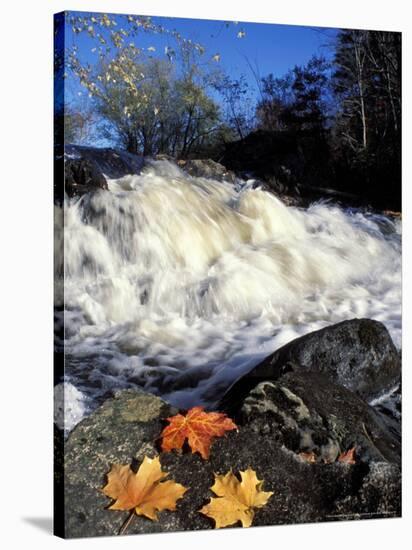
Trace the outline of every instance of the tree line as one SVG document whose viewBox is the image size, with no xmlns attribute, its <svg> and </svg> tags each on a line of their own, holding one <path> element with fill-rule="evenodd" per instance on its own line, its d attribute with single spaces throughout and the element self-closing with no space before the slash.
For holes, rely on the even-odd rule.
<svg viewBox="0 0 412 550">
<path fill-rule="evenodd" d="M 296 67 L 280 78 L 269 75 L 262 79 L 261 97 L 256 110 L 256 124 L 258 128 L 280 132 L 288 132 L 297 135 L 304 147 L 308 142 L 317 145 L 311 161 L 325 168 L 327 177 L 340 186 L 354 192 L 360 188 L 390 197 L 395 192 L 400 200 L 401 173 L 401 34 L 392 32 L 357 30 L 341 30 L 337 36 L 332 60 L 327 62 L 322 58 L 314 56 L 304 67 Z"/>
<path fill-rule="evenodd" d="M 337 187 L 356 187 L 387 187 L 389 194 L 391 185 L 384 184 L 385 178 L 395 182 L 396 192 L 400 191 L 401 153 L 401 34 L 394 32 L 355 30 L 340 30 L 335 39 L 331 58 L 327 61 L 322 57 L 314 56 L 304 66 L 296 66 L 283 76 L 266 75 L 262 78 L 256 77 L 259 94 L 257 102 L 245 77 L 231 78 L 220 69 L 218 55 L 205 59 L 204 50 L 198 45 L 178 37 L 175 48 L 166 48 L 164 57 L 156 56 L 150 47 L 143 51 L 132 44 L 120 41 L 121 33 L 112 31 L 111 38 L 117 42 L 114 54 L 100 50 L 98 61 L 93 65 L 81 63 L 76 52 L 72 50 L 67 57 L 67 64 L 91 97 L 91 109 L 80 109 L 66 104 L 65 125 L 66 141 L 87 141 L 94 130 L 114 144 L 130 152 L 146 155 L 166 154 L 179 158 L 207 156 L 220 160 L 227 144 L 258 130 L 295 136 L 309 162 L 320 164 L 325 177 L 336 181 Z"/>
</svg>

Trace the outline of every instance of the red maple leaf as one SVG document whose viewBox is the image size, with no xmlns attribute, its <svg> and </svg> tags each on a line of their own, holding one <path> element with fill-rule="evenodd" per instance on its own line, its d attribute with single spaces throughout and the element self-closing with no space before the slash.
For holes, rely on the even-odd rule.
<svg viewBox="0 0 412 550">
<path fill-rule="evenodd" d="M 340 454 L 337 460 L 342 463 L 349 464 L 351 465 L 356 464 L 355 453 L 355 446 L 347 451 Z"/>
<path fill-rule="evenodd" d="M 167 452 L 177 448 L 181 450 L 186 438 L 193 453 L 199 452 L 203 459 L 207 459 L 209 455 L 211 443 L 213 438 L 222 436 L 227 431 L 232 430 L 237 428 L 236 424 L 224 413 L 214 412 L 205 412 L 203 407 L 197 406 L 190 409 L 185 415 L 179 414 L 168 418 L 169 425 L 165 427 L 161 434 L 162 440 L 162 450 Z"/>
</svg>

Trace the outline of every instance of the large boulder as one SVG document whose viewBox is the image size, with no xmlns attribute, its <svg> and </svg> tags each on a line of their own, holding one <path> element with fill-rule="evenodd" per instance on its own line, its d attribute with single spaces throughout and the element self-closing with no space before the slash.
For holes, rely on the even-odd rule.
<svg viewBox="0 0 412 550">
<path fill-rule="evenodd" d="M 399 354 L 385 326 L 377 321 L 366 319 L 352 319 L 312 332 L 292 341 L 275 352 L 264 360 L 232 385 L 221 400 L 220 408 L 226 410 L 236 409 L 238 405 L 254 386 L 263 381 L 276 381 L 280 376 L 289 371 L 308 371 L 322 374 L 330 380 L 351 390 L 364 399 L 370 400 L 388 390 L 399 382 L 401 367 Z"/>
<path fill-rule="evenodd" d="M 195 177 L 199 177 L 216 180 L 221 182 L 226 181 L 232 183 L 236 182 L 236 177 L 234 173 L 221 164 L 209 159 L 192 159 L 188 160 L 179 160 L 177 164 L 180 168 L 191 176 Z"/>
<path fill-rule="evenodd" d="M 357 463 L 353 465 L 331 462 L 307 463 L 293 448 L 277 437 L 274 429 L 266 430 L 267 416 L 252 414 L 251 399 L 257 399 L 255 394 L 245 403 L 244 416 L 240 428 L 216 440 L 212 445 L 209 460 L 203 460 L 197 453 L 193 454 L 186 449 L 182 452 L 160 453 L 159 437 L 167 416 L 177 412 L 159 398 L 139 391 L 124 390 L 106 402 L 72 431 L 65 445 L 64 484 L 64 505 L 65 537 L 79 537 L 116 535 L 128 516 L 128 512 L 107 510 L 110 501 L 101 491 L 106 481 L 106 475 L 113 463 L 138 465 L 145 455 L 152 457 L 159 453 L 162 468 L 169 473 L 169 477 L 189 488 L 174 512 L 166 511 L 160 513 L 158 523 L 140 516 L 134 518 L 127 530 L 127 534 L 204 529 L 213 528 L 213 521 L 197 512 L 210 498 L 215 473 L 237 472 L 252 467 L 264 482 L 264 489 L 274 493 L 266 506 L 256 512 L 253 525 L 263 525 L 377 517 L 400 516 L 400 471 L 394 456 L 382 447 L 373 455 L 359 439 Z M 298 389 L 289 380 L 289 391 L 297 392 L 282 405 L 285 413 L 292 417 L 296 414 Z M 321 431 L 316 415 L 328 414 L 327 410 L 314 409 L 309 401 L 307 406 L 313 410 L 312 426 Z M 378 435 L 366 412 L 361 410 L 371 439 Z M 349 399 L 347 406 L 354 406 L 347 394 L 343 393 L 342 399 Z M 334 412 L 343 414 L 344 406 L 342 402 L 342 407 Z M 273 405 L 279 405 L 279 400 L 274 396 Z M 338 432 L 331 427 L 331 437 Z M 344 427 L 348 425 L 339 417 Z"/>
<path fill-rule="evenodd" d="M 397 438 L 371 406 L 366 403 L 354 393 L 341 386 L 329 381 L 326 377 L 317 373 L 303 372 L 292 372 L 283 376 L 276 382 L 261 382 L 246 397 L 238 414 L 240 421 L 262 435 L 272 435 L 282 445 L 296 453 L 304 452 L 309 453 L 313 452 L 318 459 L 327 462 L 333 462 L 343 452 L 355 446 L 359 458 L 365 462 L 385 460 L 389 462 L 398 463 L 400 459 L 400 433 Z"/>
<path fill-rule="evenodd" d="M 120 178 L 129 174 L 138 174 L 142 170 L 144 163 L 143 157 L 111 148 L 100 148 L 67 144 L 64 153 L 64 185 L 65 191 L 69 197 L 80 196 L 91 191 L 99 189 L 108 190 L 107 179 Z"/>
<path fill-rule="evenodd" d="M 142 459 L 145 454 L 156 455 L 155 442 L 162 428 L 162 419 L 173 412 L 167 404 L 156 396 L 127 390 L 106 401 L 90 416 L 77 425 L 65 443 L 64 466 L 64 505 L 65 537 L 77 537 L 116 534 L 119 528 L 119 514 L 105 511 L 108 501 L 101 491 L 105 480 L 105 475 L 113 463 L 129 463 L 134 459 Z"/>
<path fill-rule="evenodd" d="M 99 189 L 108 190 L 108 185 L 105 177 L 103 174 L 95 164 L 90 159 L 74 159 L 68 158 L 65 163 L 65 191 L 69 197 L 80 196 L 86 193 Z"/>
<path fill-rule="evenodd" d="M 56 156 L 55 163 L 56 187 L 55 192 L 56 200 L 61 202 L 65 192 L 68 197 L 77 197 L 99 189 L 108 190 L 108 179 L 118 179 L 131 174 L 140 174 L 145 166 L 149 166 L 153 160 L 164 160 L 176 162 L 173 158 L 167 155 L 156 155 L 154 159 L 137 155 L 113 148 L 103 148 L 66 144 L 63 157 Z M 181 160 L 177 162 L 178 166 L 190 176 L 199 177 L 234 183 L 236 179 L 235 174 L 220 164 L 210 159 L 195 159 L 193 160 Z M 62 175 L 64 175 L 64 188 L 61 184 Z"/>
</svg>

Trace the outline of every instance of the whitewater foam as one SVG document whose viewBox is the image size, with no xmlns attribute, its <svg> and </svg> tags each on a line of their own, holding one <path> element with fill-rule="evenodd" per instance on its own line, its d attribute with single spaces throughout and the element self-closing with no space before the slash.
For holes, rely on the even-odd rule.
<svg viewBox="0 0 412 550">
<path fill-rule="evenodd" d="M 384 216 L 353 210 L 345 210 L 327 203 L 317 203 L 306 209 L 288 207 L 271 194 L 247 184 L 235 186 L 207 179 L 190 177 L 172 162 L 156 161 L 141 174 L 109 181 L 109 190 L 66 201 L 64 215 L 64 253 L 56 266 L 64 290 L 66 378 L 87 397 L 97 402 L 115 389 L 137 385 L 162 395 L 172 403 L 185 407 L 198 403 L 213 405 L 228 385 L 266 355 L 296 337 L 329 324 L 356 317 L 367 317 L 381 321 L 387 326 L 397 346 L 401 346 L 401 224 Z"/>
</svg>

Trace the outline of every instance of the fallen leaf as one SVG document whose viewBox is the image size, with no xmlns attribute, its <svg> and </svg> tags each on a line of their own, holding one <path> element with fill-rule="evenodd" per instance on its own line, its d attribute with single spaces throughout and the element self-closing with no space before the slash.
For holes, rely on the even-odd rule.
<svg viewBox="0 0 412 550">
<path fill-rule="evenodd" d="M 352 465 L 356 463 L 355 454 L 355 447 L 354 447 L 349 450 L 345 452 L 343 452 L 339 455 L 337 460 L 339 462 Z"/>
<path fill-rule="evenodd" d="M 316 463 L 317 459 L 315 454 L 312 450 L 311 452 L 300 452 L 298 455 L 301 459 L 308 463 Z"/>
<path fill-rule="evenodd" d="M 167 452 L 176 449 L 181 449 L 187 438 L 192 453 L 199 452 L 204 459 L 208 459 L 212 438 L 222 436 L 227 431 L 232 430 L 237 428 L 236 424 L 224 413 L 214 412 L 204 412 L 203 407 L 197 406 L 190 409 L 185 416 L 180 414 L 174 416 L 167 419 L 170 423 L 162 432 L 162 450 Z"/>
<path fill-rule="evenodd" d="M 252 523 L 254 516 L 254 509 L 264 507 L 267 503 L 273 492 L 266 492 L 262 491 L 263 481 L 258 479 L 254 470 L 248 467 L 247 471 L 240 471 L 241 481 L 230 471 L 225 475 L 219 475 L 215 474 L 215 483 L 210 489 L 216 494 L 218 498 L 211 497 L 209 504 L 205 505 L 199 512 L 211 518 L 215 521 L 215 528 L 219 528 L 234 524 L 239 520 L 243 527 L 249 527 Z"/>
<path fill-rule="evenodd" d="M 106 495 L 116 501 L 108 508 L 114 510 L 134 510 L 135 514 L 145 516 L 153 520 L 157 520 L 157 511 L 176 509 L 176 501 L 182 497 L 188 489 L 172 480 L 160 481 L 169 474 L 162 471 L 159 456 L 153 459 L 145 457 L 137 472 L 133 471 L 129 465 L 114 464 L 108 474 L 108 482 L 102 491 Z"/>
</svg>

